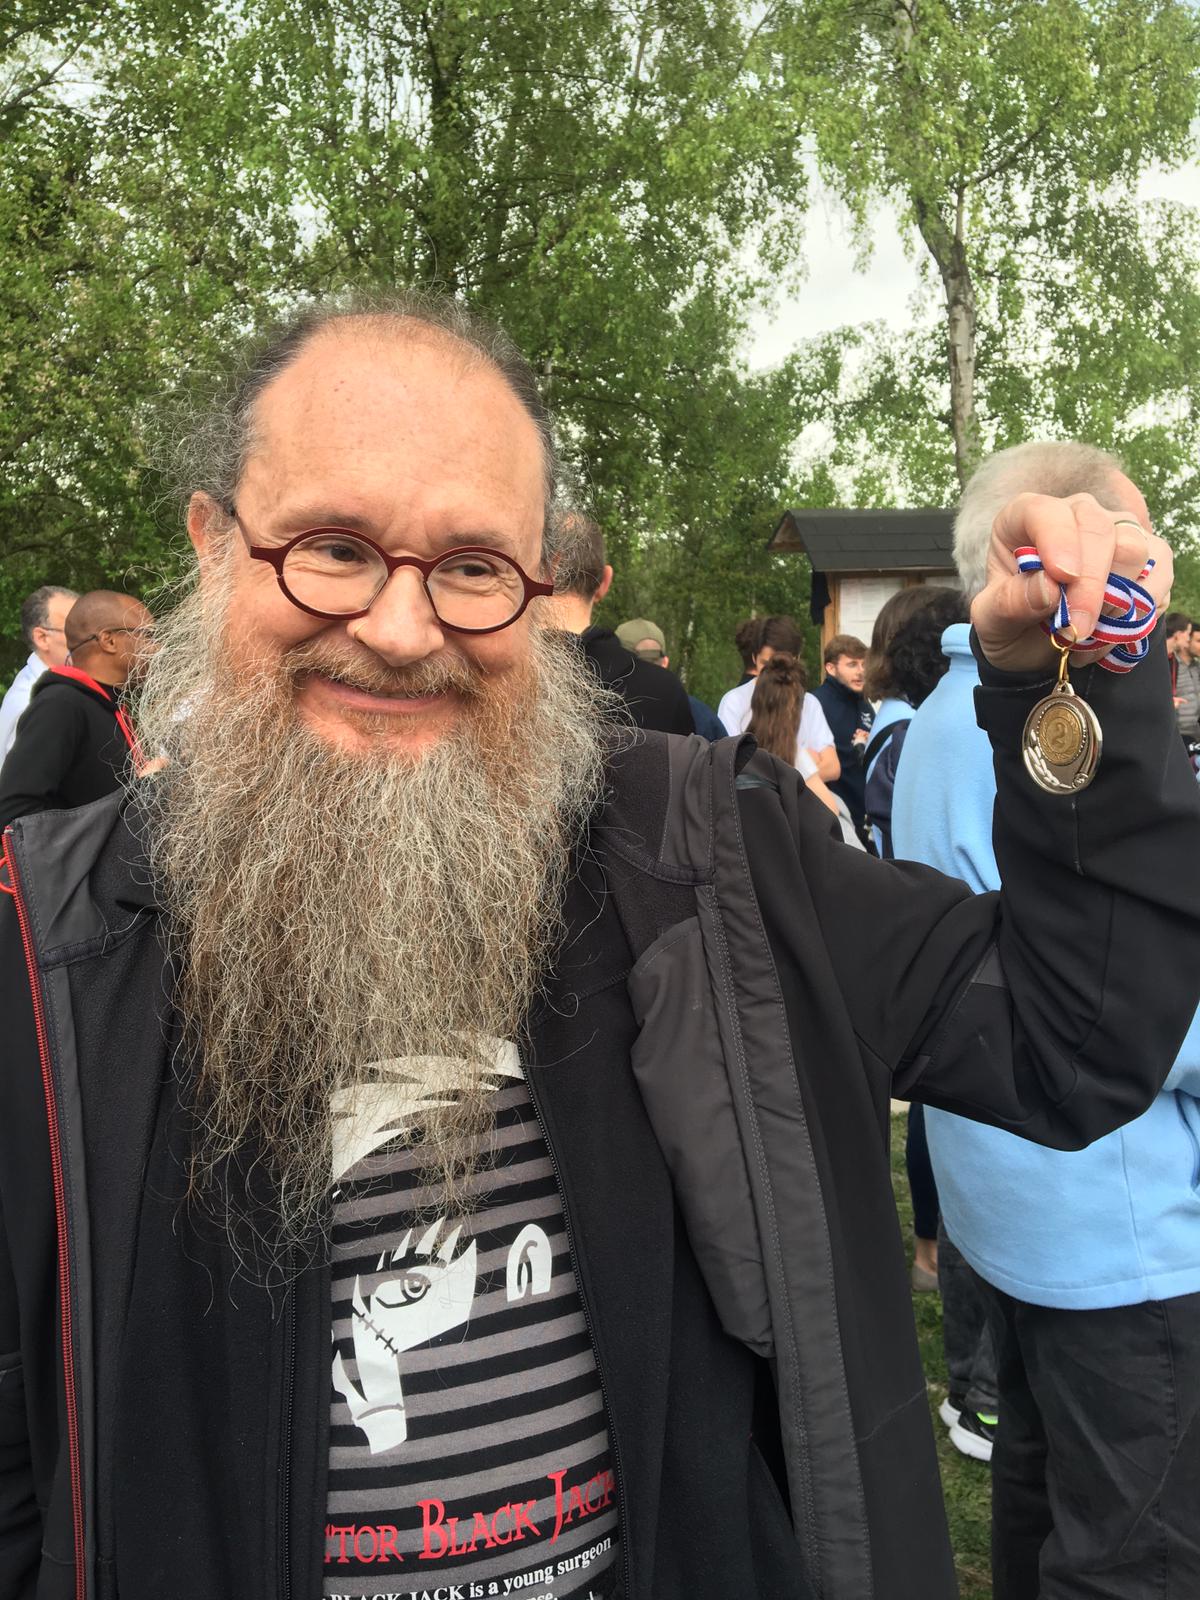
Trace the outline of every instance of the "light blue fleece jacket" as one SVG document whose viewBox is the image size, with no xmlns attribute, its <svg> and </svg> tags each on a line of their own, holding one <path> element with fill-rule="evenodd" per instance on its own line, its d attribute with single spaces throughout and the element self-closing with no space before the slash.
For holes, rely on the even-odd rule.
<svg viewBox="0 0 1200 1600">
<path fill-rule="evenodd" d="M 1021 1301 L 1064 1309 L 1095 1309 L 1169 1298 L 1200 1289 L 1200 1013 L 1196 1014 L 1164 1089 L 1143 1116 L 1079 1152 L 1060 1152 L 1035 1145 L 1008 1133 L 926 1107 L 926 1128 L 946 1233 L 983 1278 Z M 975 722 L 973 691 L 979 680 L 966 625 L 953 625 L 941 638 L 951 668 L 913 718 L 898 768 L 891 819 L 896 856 L 922 861 L 963 879 L 977 892 L 999 887 L 991 834 L 995 785 L 989 741 Z"/>
</svg>

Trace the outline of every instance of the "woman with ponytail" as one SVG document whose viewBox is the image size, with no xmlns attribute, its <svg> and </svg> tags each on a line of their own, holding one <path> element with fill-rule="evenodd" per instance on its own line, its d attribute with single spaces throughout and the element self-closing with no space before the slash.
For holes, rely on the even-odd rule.
<svg viewBox="0 0 1200 1600">
<path fill-rule="evenodd" d="M 838 817 L 845 841 L 862 850 L 863 846 L 855 831 L 848 811 L 818 775 L 814 754 L 805 747 L 804 711 L 806 695 L 806 676 L 802 662 L 791 653 L 781 652 L 774 655 L 760 668 L 753 692 L 750 720 L 746 730 L 753 736 L 760 748 L 798 769 L 810 790 Z"/>
</svg>

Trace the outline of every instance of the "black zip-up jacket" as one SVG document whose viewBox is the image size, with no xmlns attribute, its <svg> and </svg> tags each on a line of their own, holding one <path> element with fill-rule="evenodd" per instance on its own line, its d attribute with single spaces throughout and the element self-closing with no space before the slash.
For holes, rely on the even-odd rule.
<svg viewBox="0 0 1200 1600">
<path fill-rule="evenodd" d="M 30 704 L 20 719 L 13 744 L 0 769 L 0 826 L 34 812 L 72 808 L 90 803 L 119 789 L 129 755 L 129 743 L 116 718 L 120 707 L 115 691 L 71 669 L 53 669 L 44 674 L 33 687 Z"/>
<path fill-rule="evenodd" d="M 618 693 L 626 700 L 632 720 L 640 728 L 667 733 L 690 734 L 696 730 L 687 693 L 679 679 L 662 666 L 644 660 L 624 648 L 613 630 L 594 625 L 577 637 L 584 655 L 603 684 Z"/>
<path fill-rule="evenodd" d="M 1029 708 L 1046 688 L 984 672 L 978 712 L 997 749 L 997 850 L 1004 895 L 980 895 L 915 864 L 875 861 L 840 844 L 794 772 L 737 740 L 646 738 L 611 763 L 611 794 L 582 851 L 567 897 L 568 944 L 522 1046 L 528 1079 L 557 1171 L 605 1399 L 619 1489 L 625 1600 L 950 1600 L 955 1588 L 887 1161 L 888 1096 L 906 1094 L 1062 1148 L 1078 1147 L 1139 1113 L 1155 1095 L 1188 1025 L 1200 985 L 1200 800 L 1177 737 L 1161 650 L 1132 675 L 1078 674 L 1105 730 L 1104 756 L 1094 786 L 1068 801 L 1044 795 L 1023 774 L 1018 739 Z M 315 1600 L 321 1586 L 330 1382 L 330 1289 L 323 1263 L 266 1289 L 239 1278 L 227 1241 L 180 1200 L 185 1127 L 172 1071 L 173 1024 L 156 905 L 132 816 L 115 798 L 69 814 L 22 819 L 5 838 L 13 896 L 0 896 L 0 995 L 5 1016 L 0 1141 L 0 1600 L 208 1600 L 234 1594 Z"/>
<path fill-rule="evenodd" d="M 813 693 L 821 705 L 834 736 L 835 746 L 841 766 L 840 777 L 828 785 L 847 805 L 856 827 L 861 830 L 866 815 L 865 792 L 864 745 L 854 743 L 854 733 L 862 728 L 869 732 L 874 719 L 874 710 L 866 696 L 854 691 L 828 674 Z"/>
</svg>

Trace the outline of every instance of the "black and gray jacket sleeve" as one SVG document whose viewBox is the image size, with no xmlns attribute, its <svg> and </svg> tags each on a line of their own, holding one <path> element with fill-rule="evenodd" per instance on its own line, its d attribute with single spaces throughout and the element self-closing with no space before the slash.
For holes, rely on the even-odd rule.
<svg viewBox="0 0 1200 1600">
<path fill-rule="evenodd" d="M 830 841 L 825 817 L 794 784 L 784 786 L 782 814 L 762 790 L 741 796 L 747 850 L 769 939 L 786 965 L 788 943 L 813 936 L 798 927 L 781 861 L 794 856 L 864 1061 L 891 1075 L 894 1092 L 1062 1148 L 1079 1148 L 1144 1111 L 1169 1070 L 1200 996 L 1200 794 L 1178 740 L 1167 682 L 1165 652 L 1158 646 L 1136 671 L 1121 677 L 1093 667 L 1071 675 L 1075 687 L 1099 715 L 1104 737 L 1102 762 L 1092 786 L 1075 797 L 1047 796 L 1026 775 L 1019 750 L 1024 720 L 1052 682 L 996 673 L 982 660 L 976 715 L 993 742 L 997 789 L 993 839 L 1004 888 L 999 895 L 971 895 L 964 885 L 911 863 L 870 861 Z"/>
</svg>

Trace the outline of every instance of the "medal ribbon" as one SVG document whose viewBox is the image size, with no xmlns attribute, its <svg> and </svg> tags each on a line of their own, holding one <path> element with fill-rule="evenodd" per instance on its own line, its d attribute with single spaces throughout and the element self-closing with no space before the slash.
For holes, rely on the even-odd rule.
<svg viewBox="0 0 1200 1600">
<path fill-rule="evenodd" d="M 1139 663 L 1149 651 L 1149 639 L 1157 620 L 1156 603 L 1140 582 L 1110 573 L 1105 586 L 1104 604 L 1115 609 L 1115 615 L 1100 615 L 1091 636 L 1070 646 L 1072 652 L 1091 653 L 1114 646 L 1097 664 L 1111 672 L 1126 673 Z M 1058 605 L 1052 618 L 1041 623 L 1044 632 L 1052 636 L 1068 629 L 1070 622 L 1065 587 L 1060 585 Z M 1043 570 L 1043 565 L 1035 547 L 1019 547 L 1014 552 L 1019 573 L 1030 573 Z M 1143 580 L 1154 567 L 1151 559 L 1138 577 Z"/>
</svg>

